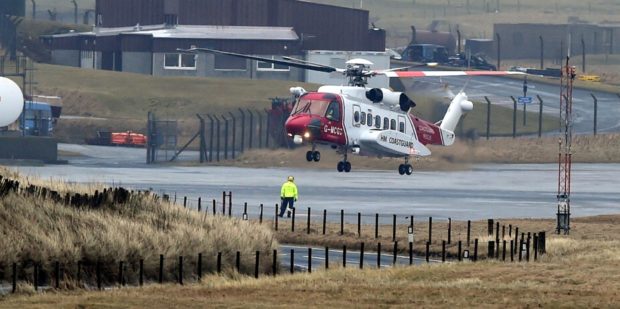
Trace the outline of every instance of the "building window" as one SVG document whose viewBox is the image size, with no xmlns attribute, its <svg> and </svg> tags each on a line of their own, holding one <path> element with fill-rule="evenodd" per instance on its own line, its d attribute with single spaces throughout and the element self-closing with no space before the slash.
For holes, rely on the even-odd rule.
<svg viewBox="0 0 620 309">
<path fill-rule="evenodd" d="M 257 70 L 260 71 L 290 71 L 290 67 L 288 66 L 271 63 L 262 61 L 257 61 Z M 270 58 L 275 60 L 275 55 Z"/>
<path fill-rule="evenodd" d="M 164 68 L 167 69 L 190 70 L 196 70 L 196 59 L 194 54 L 187 54 L 174 53 L 170 54 L 165 54 L 165 59 Z"/>
</svg>

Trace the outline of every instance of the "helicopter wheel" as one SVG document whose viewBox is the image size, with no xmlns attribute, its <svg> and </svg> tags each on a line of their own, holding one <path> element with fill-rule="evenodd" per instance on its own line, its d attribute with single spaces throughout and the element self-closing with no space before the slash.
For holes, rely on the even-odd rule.
<svg viewBox="0 0 620 309">
<path fill-rule="evenodd" d="M 345 169 L 345 162 L 341 161 L 339 163 L 338 161 L 337 168 L 338 172 L 343 172 Z"/>
<path fill-rule="evenodd" d="M 344 161 L 344 172 L 349 173 L 351 171 L 351 167 L 352 167 L 350 162 L 346 161 L 345 163 Z"/>
<path fill-rule="evenodd" d="M 411 164 L 406 164 L 405 167 L 405 171 L 406 175 L 411 175 L 413 172 L 413 168 Z"/>
<path fill-rule="evenodd" d="M 312 157 L 312 158 L 315 162 L 319 162 L 321 157 L 321 155 L 319 151 L 314 151 Z"/>
<path fill-rule="evenodd" d="M 400 175 L 404 175 L 406 172 L 406 166 L 405 164 L 401 164 L 400 166 L 399 164 L 398 171 Z"/>
<path fill-rule="evenodd" d="M 309 162 L 313 161 L 313 151 L 307 151 L 306 156 L 306 160 Z"/>
</svg>

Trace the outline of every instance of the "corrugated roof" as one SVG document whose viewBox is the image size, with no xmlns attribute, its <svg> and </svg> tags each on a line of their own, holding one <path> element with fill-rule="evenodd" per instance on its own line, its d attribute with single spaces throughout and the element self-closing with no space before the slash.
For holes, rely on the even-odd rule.
<svg viewBox="0 0 620 309">
<path fill-rule="evenodd" d="M 48 37 L 56 38 L 78 36 L 110 36 L 122 34 L 133 35 L 151 35 L 155 38 L 197 39 L 239 40 L 278 40 L 295 41 L 300 39 L 292 27 L 271 27 L 249 26 L 207 26 L 179 25 L 175 27 L 167 27 L 164 25 L 138 26 L 132 27 L 104 28 L 97 28 L 93 31 L 77 33 L 70 33 L 47 36 Z"/>
</svg>

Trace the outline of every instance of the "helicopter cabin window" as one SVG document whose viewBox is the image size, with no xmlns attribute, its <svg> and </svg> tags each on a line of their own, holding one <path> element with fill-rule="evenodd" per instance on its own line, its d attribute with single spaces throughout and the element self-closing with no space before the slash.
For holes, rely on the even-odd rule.
<svg viewBox="0 0 620 309">
<path fill-rule="evenodd" d="M 177 70 L 196 70 L 196 55 L 192 54 L 172 53 L 168 53 L 170 54 L 165 54 L 164 61 L 164 69 Z"/>
<path fill-rule="evenodd" d="M 320 94 L 312 93 L 314 94 L 305 95 L 300 98 L 295 106 L 293 111 L 290 115 L 296 115 L 305 114 L 314 115 L 322 117 L 326 117 L 328 114 L 328 109 L 331 107 L 335 109 L 332 113 L 332 116 L 340 120 L 340 105 L 339 100 L 336 95 L 330 94 Z"/>
<path fill-rule="evenodd" d="M 395 119 L 391 119 L 390 122 L 390 129 L 392 130 L 396 130 L 396 121 Z"/>
<path fill-rule="evenodd" d="M 357 124 L 361 123 L 360 122 L 360 113 L 359 111 L 355 111 L 354 114 L 354 122 Z"/>
<path fill-rule="evenodd" d="M 381 116 L 377 115 L 376 117 L 375 115 L 375 128 L 380 129 L 381 127 Z"/>
<path fill-rule="evenodd" d="M 285 65 L 276 64 L 262 61 L 257 61 L 257 70 L 260 71 L 290 71 L 290 67 Z M 276 60 L 275 55 L 270 58 Z"/>
<path fill-rule="evenodd" d="M 372 127 L 373 123 L 373 118 L 372 114 L 368 113 L 367 116 L 367 125 L 370 127 Z"/>
<path fill-rule="evenodd" d="M 367 124 L 366 123 L 366 114 L 365 112 L 361 112 L 361 119 L 360 123 L 363 125 Z"/>
<path fill-rule="evenodd" d="M 329 104 L 326 114 L 326 118 L 332 121 L 340 121 L 340 111 L 339 109 L 340 107 L 337 101 L 333 100 Z"/>
<path fill-rule="evenodd" d="M 385 117 L 384 116 L 383 123 L 383 128 L 384 130 L 388 130 L 389 128 L 389 118 Z"/>
<path fill-rule="evenodd" d="M 399 131 L 403 133 L 405 133 L 405 123 L 403 122 L 399 122 Z"/>
</svg>

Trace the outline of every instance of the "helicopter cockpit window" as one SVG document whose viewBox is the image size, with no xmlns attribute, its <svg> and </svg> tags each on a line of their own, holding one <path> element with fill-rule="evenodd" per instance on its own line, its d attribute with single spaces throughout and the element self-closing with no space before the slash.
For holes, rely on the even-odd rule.
<svg viewBox="0 0 620 309">
<path fill-rule="evenodd" d="M 389 128 L 389 118 L 385 117 L 383 120 L 383 128 L 384 130 L 388 130 Z"/>
<path fill-rule="evenodd" d="M 377 115 L 376 117 L 375 115 L 375 128 L 380 129 L 381 127 L 381 116 Z"/>
<path fill-rule="evenodd" d="M 399 122 L 399 131 L 403 133 L 405 133 L 405 123 L 403 122 Z"/>
<path fill-rule="evenodd" d="M 292 114 L 292 115 L 301 114 L 307 114 L 321 116 L 327 115 L 326 114 L 330 101 L 324 100 L 307 99 L 303 97 L 299 99 L 299 100 Z"/>
<path fill-rule="evenodd" d="M 396 121 L 395 119 L 391 119 L 390 124 L 390 129 L 392 130 L 396 130 Z"/>
<path fill-rule="evenodd" d="M 337 101 L 331 101 L 327 109 L 326 116 L 326 118 L 332 121 L 340 121 L 340 114 L 339 105 Z"/>
<path fill-rule="evenodd" d="M 366 124 L 366 114 L 365 112 L 361 112 L 361 120 L 360 122 L 362 125 Z"/>
<path fill-rule="evenodd" d="M 373 123 L 373 118 L 372 114 L 368 113 L 370 114 L 367 114 L 367 125 L 370 127 L 372 127 Z"/>
</svg>

